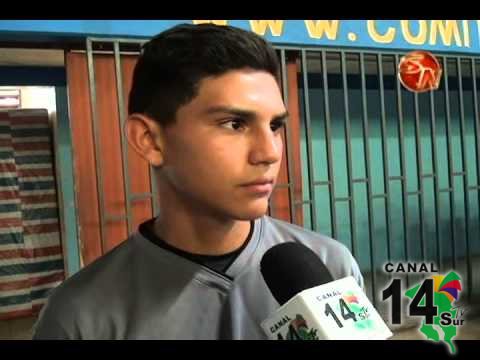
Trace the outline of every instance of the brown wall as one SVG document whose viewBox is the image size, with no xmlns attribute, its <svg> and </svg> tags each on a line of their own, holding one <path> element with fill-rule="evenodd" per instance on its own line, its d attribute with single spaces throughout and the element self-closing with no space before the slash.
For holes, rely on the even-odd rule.
<svg viewBox="0 0 480 360">
<path fill-rule="evenodd" d="M 100 229 L 99 191 L 102 191 L 106 216 L 126 216 L 126 207 L 124 185 L 124 173 L 121 148 L 121 128 L 118 107 L 114 57 L 110 55 L 94 55 L 95 84 L 96 92 L 96 106 L 98 126 L 98 141 L 100 158 L 96 159 L 95 154 L 87 58 L 85 54 L 77 53 L 67 53 L 67 76 L 74 159 L 75 182 L 80 230 L 80 238 L 81 256 L 85 266 L 127 238 L 127 224 L 125 219 L 106 221 L 103 241 L 101 240 Z M 150 192 L 150 177 L 148 163 L 136 154 L 131 148 L 127 152 L 131 195 Z M 152 206 L 150 198 L 130 202 L 133 221 L 133 229 L 137 228 L 138 224 L 152 217 Z M 125 114 L 131 77 L 136 58 L 132 56 L 122 56 L 121 63 L 125 104 Z M 96 163 L 103 178 L 103 188 L 98 187 Z"/>
</svg>

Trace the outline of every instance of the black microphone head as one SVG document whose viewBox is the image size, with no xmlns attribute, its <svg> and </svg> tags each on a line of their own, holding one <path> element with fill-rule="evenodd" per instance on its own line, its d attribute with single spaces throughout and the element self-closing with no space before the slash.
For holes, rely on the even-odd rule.
<svg viewBox="0 0 480 360">
<path fill-rule="evenodd" d="M 301 291 L 333 281 L 333 278 L 324 264 L 316 254 L 309 248 L 299 243 L 293 242 L 289 242 L 276 245 L 266 251 L 260 263 L 260 270 L 265 281 L 272 294 L 281 306 Z"/>
</svg>

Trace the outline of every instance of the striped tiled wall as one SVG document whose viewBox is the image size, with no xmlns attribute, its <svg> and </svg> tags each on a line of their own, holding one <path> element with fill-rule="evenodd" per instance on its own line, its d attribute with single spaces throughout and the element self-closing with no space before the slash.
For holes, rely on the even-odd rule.
<svg viewBox="0 0 480 360">
<path fill-rule="evenodd" d="M 60 229 L 54 172 L 51 131 L 48 121 L 48 114 L 46 110 L 17 110 L 8 112 L 0 112 L 0 320 L 36 314 L 44 303 L 49 291 L 64 279 L 64 267 L 60 237 Z"/>
</svg>

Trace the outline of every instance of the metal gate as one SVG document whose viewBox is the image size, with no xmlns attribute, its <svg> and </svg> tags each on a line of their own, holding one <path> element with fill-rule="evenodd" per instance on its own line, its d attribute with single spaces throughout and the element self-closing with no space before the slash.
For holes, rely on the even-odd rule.
<svg viewBox="0 0 480 360">
<path fill-rule="evenodd" d="M 402 53 L 384 52 L 285 48 L 297 60 L 302 124 L 302 173 L 306 191 L 304 201 L 308 204 L 304 220 L 307 227 L 329 235 L 347 245 L 360 264 L 371 298 L 375 301 L 390 279 L 382 269 L 387 261 L 435 262 L 441 273 L 453 269 L 459 271 L 464 281 L 464 291 L 470 300 L 480 281 L 480 277 L 473 271 L 480 252 L 478 211 L 480 202 L 479 191 L 480 149 L 478 139 L 479 124 L 478 111 L 479 59 L 465 56 L 448 56 L 437 54 L 443 66 L 443 76 L 440 88 L 434 92 L 414 94 L 403 88 L 397 78 L 396 71 Z"/>
</svg>

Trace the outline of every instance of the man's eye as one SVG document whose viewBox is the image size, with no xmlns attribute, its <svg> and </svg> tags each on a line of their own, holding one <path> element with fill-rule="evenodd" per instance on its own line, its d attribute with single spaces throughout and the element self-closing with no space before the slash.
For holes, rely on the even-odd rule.
<svg viewBox="0 0 480 360">
<path fill-rule="evenodd" d="M 241 119 L 233 119 L 222 123 L 222 127 L 223 126 L 236 131 L 241 129 L 245 128 L 245 121 Z"/>
<path fill-rule="evenodd" d="M 278 120 L 271 123 L 271 128 L 274 132 L 284 127 L 285 125 L 285 120 Z"/>
</svg>

